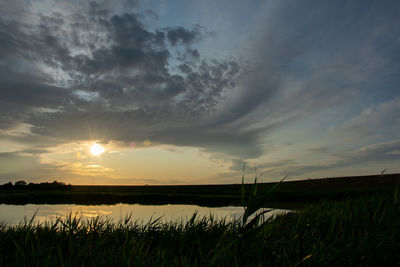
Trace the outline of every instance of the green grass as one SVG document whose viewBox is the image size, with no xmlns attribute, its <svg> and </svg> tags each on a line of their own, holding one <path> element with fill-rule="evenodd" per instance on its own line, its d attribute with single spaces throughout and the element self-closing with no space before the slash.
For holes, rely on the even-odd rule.
<svg viewBox="0 0 400 267">
<path fill-rule="evenodd" d="M 38 225 L 26 222 L 14 227 L 4 225 L 0 226 L 0 266 L 126 266 L 130 265 L 139 266 L 255 266 L 273 265 L 280 266 L 338 266 L 349 265 L 372 266 L 384 263 L 389 266 L 400 264 L 400 206 L 397 200 L 398 187 L 394 193 L 368 195 L 355 198 L 348 198 L 337 201 L 327 200 L 310 206 L 299 212 L 280 216 L 262 223 L 252 224 L 253 219 L 233 221 L 194 217 L 187 221 L 166 223 L 158 219 L 144 225 L 129 219 L 121 222 L 115 222 L 99 218 L 83 221 L 77 217 L 71 216 L 66 219 L 59 219 L 55 222 Z M 250 208 L 249 201 L 246 208 Z"/>
</svg>

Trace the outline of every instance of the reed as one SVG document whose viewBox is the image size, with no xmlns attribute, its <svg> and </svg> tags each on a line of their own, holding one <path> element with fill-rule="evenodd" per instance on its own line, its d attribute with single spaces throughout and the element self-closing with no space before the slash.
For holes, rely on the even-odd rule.
<svg viewBox="0 0 400 267">
<path fill-rule="evenodd" d="M 400 264 L 400 208 L 397 188 L 393 194 L 376 194 L 354 198 L 349 198 L 337 201 L 327 200 L 309 206 L 301 211 L 278 216 L 264 222 L 259 220 L 261 216 L 252 217 L 257 211 L 257 203 L 262 203 L 255 198 L 265 198 L 263 191 L 254 189 L 254 195 L 245 200 L 245 217 L 235 221 L 210 217 L 200 217 L 196 214 L 186 221 L 168 222 L 156 218 L 147 223 L 132 220 L 129 216 L 118 222 L 99 217 L 86 220 L 72 214 L 65 218 L 59 218 L 55 221 L 35 225 L 32 220 L 23 222 L 16 226 L 0 225 L 0 266 L 182 266 L 250 266 L 273 265 L 285 266 L 300 265 L 304 266 L 327 265 L 354 265 L 373 266 L 384 263 L 390 266 Z"/>
</svg>

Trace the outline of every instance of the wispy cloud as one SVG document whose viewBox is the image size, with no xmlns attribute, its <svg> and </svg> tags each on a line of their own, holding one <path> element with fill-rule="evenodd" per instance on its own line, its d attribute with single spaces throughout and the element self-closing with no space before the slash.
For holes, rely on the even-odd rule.
<svg viewBox="0 0 400 267">
<path fill-rule="evenodd" d="M 364 109 L 361 114 L 357 115 L 346 121 L 340 126 L 339 131 L 355 135 L 358 137 L 382 137 L 386 138 L 389 136 L 396 136 L 400 129 L 400 98 L 396 98 L 391 100 L 381 103 L 374 104 Z"/>
</svg>

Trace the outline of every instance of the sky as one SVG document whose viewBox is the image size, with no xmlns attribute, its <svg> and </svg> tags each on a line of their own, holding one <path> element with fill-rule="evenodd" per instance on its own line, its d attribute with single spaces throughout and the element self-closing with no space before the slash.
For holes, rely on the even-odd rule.
<svg viewBox="0 0 400 267">
<path fill-rule="evenodd" d="M 149 0 L 88 1 L 78 0 L 7 0 L 0 2 L 0 184 L 22 180 L 33 182 L 58 181 L 74 184 L 140 185 L 145 184 L 209 184 L 240 183 L 244 164 L 246 181 L 252 181 L 256 175 L 261 182 L 277 181 L 286 176 L 288 180 L 341 176 L 400 172 L 400 1 L 248 0 L 161 1 Z M 95 144 L 105 151 L 92 152 Z"/>
</svg>

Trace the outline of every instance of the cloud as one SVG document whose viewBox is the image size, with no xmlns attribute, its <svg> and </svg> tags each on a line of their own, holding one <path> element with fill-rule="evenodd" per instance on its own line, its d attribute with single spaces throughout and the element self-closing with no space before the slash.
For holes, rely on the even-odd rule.
<svg viewBox="0 0 400 267">
<path fill-rule="evenodd" d="M 1 71 L 5 78 L 1 82 L 1 98 L 8 106 L 8 113 L 0 119 L 4 126 L 12 127 L 9 114 L 13 114 L 13 121 L 25 122 L 32 125 L 31 132 L 36 135 L 69 139 L 98 138 L 104 140 L 139 141 L 143 138 L 152 138 L 154 142 L 168 142 L 167 138 L 174 136 L 176 144 L 195 145 L 213 146 L 223 138 L 218 125 L 214 125 L 216 131 L 207 127 L 212 124 L 207 117 L 216 107 L 224 92 L 233 87 L 241 71 L 241 66 L 233 59 L 224 59 L 202 60 L 177 74 L 171 74 L 168 63 L 175 55 L 167 49 L 166 39 L 174 46 L 180 43 L 185 44 L 186 48 L 177 54 L 184 62 L 188 57 L 200 59 L 198 51 L 189 47 L 200 39 L 198 30 L 188 30 L 182 27 L 151 31 L 146 28 L 136 13 L 113 14 L 111 10 L 101 7 L 97 4 L 92 3 L 75 13 L 50 13 L 36 18 L 37 24 L 27 25 L 13 18 L 2 22 L 0 31 L 4 36 L 1 47 L 8 55 Z M 32 112 L 34 108 L 49 108 L 56 112 Z M 228 142 L 222 142 L 221 147 L 229 148 Z M 239 139 L 234 135 L 225 140 Z M 7 25 L 14 25 L 11 29 Z"/>
<path fill-rule="evenodd" d="M 400 154 L 398 153 L 400 150 L 400 141 L 398 140 L 381 143 L 369 145 L 363 147 L 350 154 L 349 158 L 360 159 L 358 160 L 375 161 L 380 161 L 395 160 L 400 159 Z"/>
<path fill-rule="evenodd" d="M 316 147 L 308 149 L 311 153 L 325 154 L 331 151 L 334 148 L 327 146 L 320 146 Z"/>
<path fill-rule="evenodd" d="M 393 25 L 400 25 L 394 10 L 398 10 L 399 6 L 395 4 L 390 6 L 394 9 L 389 10 L 387 6 L 378 5 L 372 0 L 365 4 L 337 2 L 326 5 L 315 1 L 293 3 L 289 1 L 272 1 L 266 5 L 264 16 L 258 19 L 259 28 L 254 29 L 255 38 L 250 45 L 251 50 L 250 54 L 253 62 L 257 62 L 257 70 L 252 71 L 237 94 L 232 109 L 235 115 L 241 118 L 240 123 L 252 122 L 258 124 L 260 128 L 268 129 L 287 124 L 328 108 L 348 105 L 366 95 L 378 94 L 379 81 L 387 83 L 385 92 L 394 94 L 396 77 L 395 71 L 399 66 L 389 54 L 399 54 L 399 47 L 395 45 L 394 32 L 400 33 Z M 387 40 L 394 45 L 387 45 Z"/>
<path fill-rule="evenodd" d="M 338 129 L 338 131 L 349 133 L 358 137 L 379 137 L 396 136 L 400 130 L 400 117 L 398 116 L 400 113 L 400 98 L 396 98 L 394 99 L 377 104 L 374 104 L 364 109 L 362 113 L 344 122 Z"/>
<path fill-rule="evenodd" d="M 53 3 L 45 12 L 28 12 L 42 9 L 33 1 L 28 8 L 21 4 L 18 8 L 26 16 L 1 11 L 0 28 L 0 72 L 2 76 L 0 83 L 0 129 L 10 129 L 20 122 L 31 125 L 29 137 L 46 138 L 52 142 L 67 142 L 86 139 L 140 143 L 149 138 L 153 144 L 201 147 L 210 152 L 224 153 L 234 160 L 257 158 L 265 152 L 265 137 L 283 127 L 329 108 L 342 107 L 360 99 L 360 95 L 375 95 L 380 82 L 385 85 L 388 96 L 396 95 L 399 63 L 392 57 L 399 54 L 396 38 L 400 30 L 396 4 L 381 5 L 369 0 L 364 4 L 343 1 L 327 4 L 312 0 L 303 2 L 269 1 L 250 28 L 252 37 L 243 60 L 238 57 L 214 58 L 200 53 L 196 46 L 205 38 L 199 26 L 190 29 L 185 26 L 152 29 L 146 22 L 147 13 L 140 10 L 137 3 L 119 2 L 115 5 L 109 1 L 71 4 L 64 2 Z M 379 107 L 376 112 L 384 114 L 375 121 L 397 112 L 396 107 Z M 365 127 L 361 116 L 345 128 Z M 390 123 L 386 119 L 376 124 L 383 128 Z M 29 138 L 18 138 L 28 142 Z"/>
<path fill-rule="evenodd" d="M 174 28 L 169 28 L 167 32 L 167 37 L 172 46 L 176 46 L 179 42 L 186 45 L 191 44 L 195 41 L 195 40 L 200 38 L 200 33 L 198 28 L 198 26 L 196 30 L 188 30 L 182 27 L 178 27 Z"/>
<path fill-rule="evenodd" d="M 315 172 L 321 172 L 326 173 L 331 172 L 340 168 L 346 168 L 354 166 L 359 166 L 356 168 L 362 170 L 372 166 L 378 166 L 377 163 L 385 166 L 395 172 L 399 170 L 398 167 L 394 167 L 400 159 L 400 140 L 393 140 L 386 142 L 371 144 L 352 150 L 343 150 L 325 155 L 324 157 L 311 163 L 305 163 L 298 160 L 273 162 L 269 163 L 267 167 L 279 167 L 274 170 L 274 175 L 280 175 L 289 174 L 291 178 L 303 177 Z M 264 167 L 263 165 L 260 169 Z"/>
</svg>

